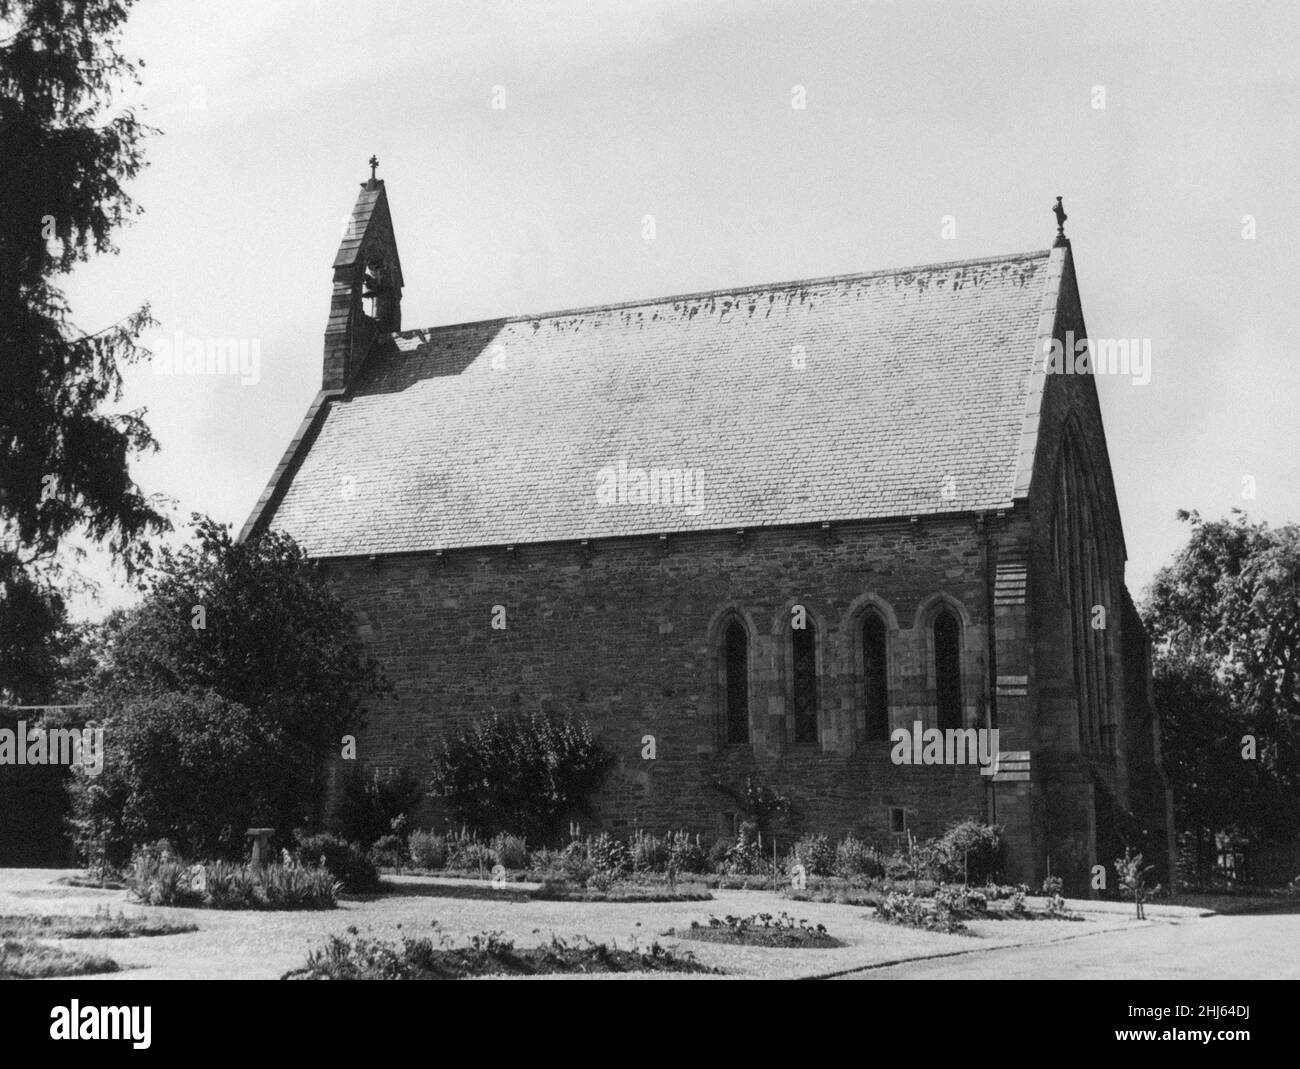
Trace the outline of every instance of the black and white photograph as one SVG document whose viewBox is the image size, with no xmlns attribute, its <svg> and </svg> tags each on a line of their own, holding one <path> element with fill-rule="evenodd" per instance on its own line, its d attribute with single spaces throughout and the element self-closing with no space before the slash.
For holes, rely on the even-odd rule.
<svg viewBox="0 0 1300 1069">
<path fill-rule="evenodd" d="M 203 1035 L 213 981 L 272 981 L 284 1006 L 345 1006 L 310 980 L 1069 980 L 1109 1002 L 1080 1025 L 1080 1044 L 1248 1044 L 1281 1024 L 1251 981 L 1300 980 L 1300 378 L 1289 322 L 1300 274 L 1300 8 L 1285 2 L 774 0 L 0 0 L 0 979 L 21 980 L 25 1025 L 41 1042 L 170 1051 L 168 1029 Z M 358 1006 L 419 1006 L 402 988 L 349 985 Z M 896 983 L 876 1005 L 919 1027 L 917 989 Z"/>
</svg>

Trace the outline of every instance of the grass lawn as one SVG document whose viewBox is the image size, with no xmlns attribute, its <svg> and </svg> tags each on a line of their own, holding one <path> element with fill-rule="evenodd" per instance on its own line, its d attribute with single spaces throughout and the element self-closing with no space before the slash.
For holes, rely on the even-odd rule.
<svg viewBox="0 0 1300 1069">
<path fill-rule="evenodd" d="M 799 901 L 795 915 L 813 925 L 822 924 L 843 946 L 783 948 L 688 941 L 664 935 L 669 930 L 689 930 L 692 922 L 707 926 L 709 916 L 775 914 L 792 909 L 791 901 L 767 891 L 713 890 L 713 902 L 581 902 L 529 900 L 527 884 L 500 891 L 482 882 L 410 876 L 386 876 L 386 893 L 361 897 L 342 896 L 337 910 L 318 912 L 211 911 L 131 905 L 124 891 L 72 887 L 55 881 L 75 874 L 66 870 L 0 869 L 0 916 L 87 915 L 106 907 L 155 922 L 198 923 L 198 930 L 158 938 L 121 940 L 91 938 L 79 940 L 76 948 L 88 954 L 112 955 L 123 968 L 111 978 L 276 978 L 304 966 L 310 953 L 354 926 L 362 937 L 390 941 L 431 936 L 435 929 L 459 944 L 485 932 L 499 932 L 522 951 L 550 944 L 553 935 L 568 942 L 579 936 L 622 949 L 659 940 L 665 947 L 691 951 L 702 965 L 723 969 L 727 975 L 771 978 L 824 975 L 891 962 L 976 951 L 984 948 L 1044 943 L 1139 925 L 1128 912 L 1090 913 L 1082 923 L 1041 920 L 971 921 L 969 935 L 949 935 L 915 930 L 877 920 L 869 907 Z M 663 976 L 659 973 L 620 973 L 616 976 Z M 1146 924 L 1164 923 L 1156 916 Z"/>
<path fill-rule="evenodd" d="M 116 973 L 122 967 L 107 955 L 75 950 L 57 945 L 58 940 L 105 940 L 139 938 L 194 932 L 198 926 L 183 921 L 152 918 L 99 907 L 90 915 L 33 912 L 0 915 L 0 979 L 35 979 Z"/>
</svg>

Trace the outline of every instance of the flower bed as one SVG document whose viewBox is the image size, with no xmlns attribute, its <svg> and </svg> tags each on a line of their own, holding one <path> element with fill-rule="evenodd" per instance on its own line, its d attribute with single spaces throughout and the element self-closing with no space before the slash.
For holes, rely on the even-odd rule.
<svg viewBox="0 0 1300 1069">
<path fill-rule="evenodd" d="M 499 932 L 481 933 L 457 947 L 439 932 L 436 938 L 408 938 L 396 943 L 360 937 L 355 928 L 349 928 L 347 938 L 332 935 L 324 947 L 310 953 L 304 967 L 285 973 L 283 980 L 418 980 L 453 979 L 495 975 L 531 976 L 575 973 L 673 972 L 690 973 L 714 973 L 719 971 L 696 962 L 691 954 L 678 954 L 656 942 L 644 951 L 635 945 L 627 950 L 579 937 L 570 942 L 553 936 L 548 944 L 519 950 Z"/>
<path fill-rule="evenodd" d="M 797 920 L 789 914 L 783 912 L 777 915 L 765 913 L 744 917 L 729 915 L 722 917 L 710 916 L 707 923 L 692 922 L 690 928 L 682 931 L 670 930 L 666 935 L 699 941 L 742 945 L 787 948 L 829 948 L 843 946 L 841 941 L 829 935 L 824 925 L 812 925 L 802 919 Z"/>
</svg>

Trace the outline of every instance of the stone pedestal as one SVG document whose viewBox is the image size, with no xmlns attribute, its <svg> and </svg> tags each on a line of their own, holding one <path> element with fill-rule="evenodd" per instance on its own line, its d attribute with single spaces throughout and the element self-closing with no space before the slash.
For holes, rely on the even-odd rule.
<svg viewBox="0 0 1300 1069">
<path fill-rule="evenodd" d="M 249 828 L 245 835 L 252 840 L 252 853 L 251 866 L 253 870 L 260 871 L 267 859 L 269 838 L 274 834 L 275 828 Z"/>
</svg>

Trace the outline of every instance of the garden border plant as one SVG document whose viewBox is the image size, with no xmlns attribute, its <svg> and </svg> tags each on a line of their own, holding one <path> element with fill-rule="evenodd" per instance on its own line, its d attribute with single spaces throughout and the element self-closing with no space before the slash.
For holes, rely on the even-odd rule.
<svg viewBox="0 0 1300 1069">
<path fill-rule="evenodd" d="M 679 881 L 703 883 L 708 889 L 776 890 L 790 897 L 785 878 L 796 863 L 804 866 L 809 890 L 854 888 L 859 891 L 903 889 L 930 898 L 942 883 L 961 882 L 942 878 L 942 873 L 996 873 L 1000 856 L 999 828 L 964 819 L 951 825 L 943 836 L 889 853 L 850 834 L 835 842 L 822 833 L 804 834 L 773 859 L 753 822 L 741 824 L 737 838 L 719 837 L 707 851 L 700 837 L 678 829 L 663 836 L 639 828 L 623 842 L 604 832 L 584 837 L 575 835 L 559 849 L 548 846 L 530 849 L 521 837 L 499 834 L 489 843 L 466 825 L 451 833 L 420 829 L 410 832 L 403 864 L 390 866 L 403 873 L 491 878 L 495 882 L 525 880 L 537 882 L 560 879 L 598 893 L 626 885 L 672 887 Z"/>
<path fill-rule="evenodd" d="M 132 898 L 145 905 L 238 910 L 322 910 L 335 908 L 341 884 L 326 868 L 301 865 L 289 857 L 257 868 L 252 865 L 218 861 L 189 864 L 177 858 L 140 854 L 127 880 Z"/>
</svg>

